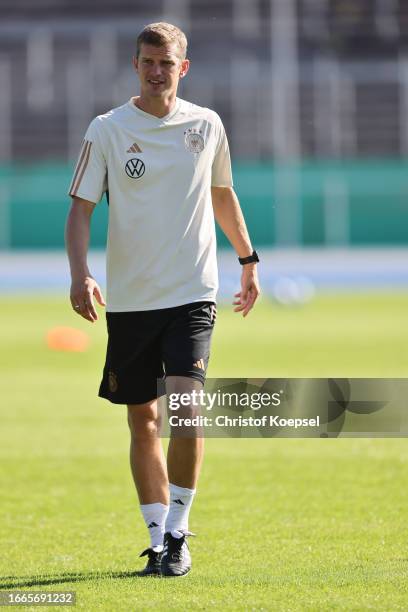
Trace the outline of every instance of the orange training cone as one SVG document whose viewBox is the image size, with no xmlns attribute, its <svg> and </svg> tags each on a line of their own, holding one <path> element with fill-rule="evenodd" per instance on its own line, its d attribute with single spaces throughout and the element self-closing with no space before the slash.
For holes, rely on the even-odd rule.
<svg viewBox="0 0 408 612">
<path fill-rule="evenodd" d="M 79 352 L 85 352 L 89 346 L 90 342 L 89 335 L 78 329 L 67 327 L 54 327 L 47 332 L 46 340 L 48 348 L 58 351 Z"/>
</svg>

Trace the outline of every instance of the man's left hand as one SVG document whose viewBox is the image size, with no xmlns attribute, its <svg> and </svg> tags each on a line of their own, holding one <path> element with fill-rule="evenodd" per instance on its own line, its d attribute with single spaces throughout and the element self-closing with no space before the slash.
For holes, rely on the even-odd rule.
<svg viewBox="0 0 408 612">
<path fill-rule="evenodd" d="M 256 264 L 245 264 L 243 266 L 241 278 L 241 291 L 234 295 L 236 299 L 233 304 L 235 307 L 233 312 L 242 312 L 243 317 L 245 317 L 253 307 L 260 293 L 260 287 L 256 268 Z"/>
</svg>

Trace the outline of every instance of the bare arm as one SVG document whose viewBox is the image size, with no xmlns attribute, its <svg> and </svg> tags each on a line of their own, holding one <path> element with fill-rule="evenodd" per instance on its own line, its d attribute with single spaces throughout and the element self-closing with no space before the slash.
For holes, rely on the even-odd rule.
<svg viewBox="0 0 408 612">
<path fill-rule="evenodd" d="M 69 260 L 72 281 L 71 286 L 70 297 L 72 306 L 75 311 L 86 319 L 92 322 L 96 321 L 98 318 L 93 299 L 93 295 L 100 305 L 104 306 L 105 302 L 101 290 L 90 272 L 87 263 L 87 257 L 90 234 L 90 223 L 92 214 L 95 207 L 95 203 L 74 196 L 67 219 L 65 231 L 65 236 L 66 248 Z"/>
<path fill-rule="evenodd" d="M 212 200 L 215 219 L 230 242 L 239 257 L 246 257 L 251 255 L 253 250 L 242 212 L 239 203 L 238 199 L 233 189 L 229 187 L 212 187 Z M 235 295 L 235 312 L 242 312 L 244 318 L 253 306 L 260 292 L 259 282 L 257 274 L 256 263 L 252 264 L 246 264 L 242 266 L 241 285 L 241 291 Z"/>
</svg>

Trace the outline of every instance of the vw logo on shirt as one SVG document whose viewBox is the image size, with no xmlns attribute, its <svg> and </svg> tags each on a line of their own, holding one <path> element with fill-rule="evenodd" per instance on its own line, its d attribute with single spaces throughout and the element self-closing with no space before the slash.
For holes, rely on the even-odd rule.
<svg viewBox="0 0 408 612">
<path fill-rule="evenodd" d="M 145 164 L 141 159 L 137 158 L 131 158 L 126 164 L 125 169 L 126 173 L 130 178 L 137 179 L 141 178 L 145 172 Z"/>
</svg>

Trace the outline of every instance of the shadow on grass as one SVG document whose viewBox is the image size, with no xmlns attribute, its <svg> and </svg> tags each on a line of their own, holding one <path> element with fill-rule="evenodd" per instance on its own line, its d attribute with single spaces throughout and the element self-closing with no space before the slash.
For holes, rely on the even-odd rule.
<svg viewBox="0 0 408 612">
<path fill-rule="evenodd" d="M 137 571 L 133 571 L 113 572 L 108 571 L 104 572 L 64 572 L 60 574 L 46 574 L 35 576 L 8 576 L 0 577 L 0 590 L 15 589 L 25 587 L 42 586 L 58 584 L 79 582 L 93 580 L 121 579 L 136 578 L 144 577 Z"/>
</svg>

